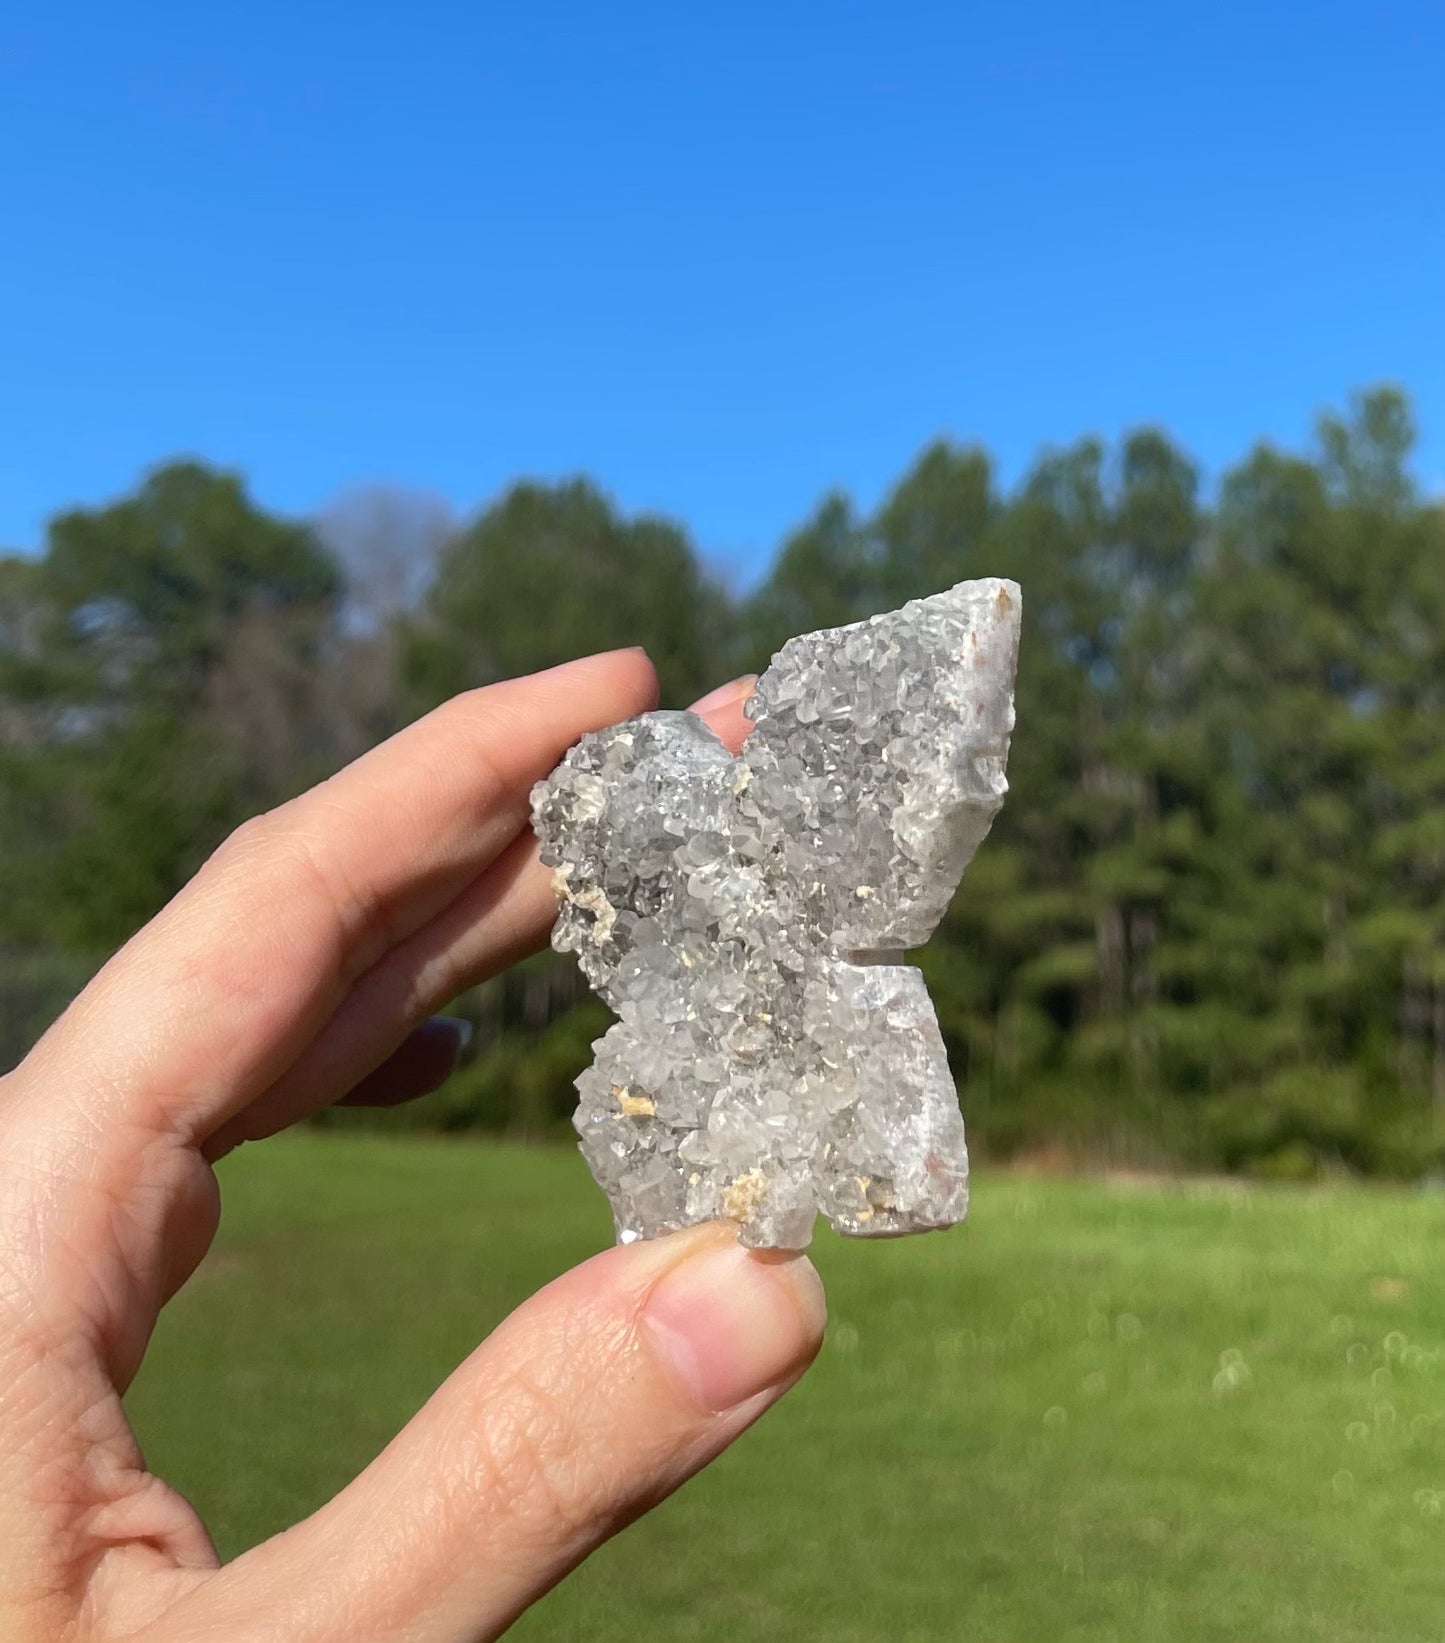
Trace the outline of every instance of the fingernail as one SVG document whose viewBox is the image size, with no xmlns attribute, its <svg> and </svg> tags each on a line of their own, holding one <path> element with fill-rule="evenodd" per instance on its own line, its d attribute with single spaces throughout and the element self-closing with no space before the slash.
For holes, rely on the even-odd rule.
<svg viewBox="0 0 1445 1643">
<path fill-rule="evenodd" d="M 649 1297 L 642 1317 L 658 1352 L 686 1394 L 696 1405 L 713 1412 L 727 1411 L 788 1379 L 812 1359 L 821 1341 L 826 1312 L 821 1282 L 811 1264 L 801 1255 L 752 1254 L 730 1240 L 708 1247 L 669 1272 Z"/>
<path fill-rule="evenodd" d="M 455 1037 L 459 1053 L 465 1051 L 471 1043 L 474 1033 L 474 1024 L 469 1019 L 439 1015 L 431 1018 L 430 1022 L 448 1029 Z"/>
<path fill-rule="evenodd" d="M 700 714 L 724 707 L 736 701 L 744 700 L 752 691 L 758 675 L 749 673 L 741 676 L 709 693 L 694 704 L 691 711 Z"/>
</svg>

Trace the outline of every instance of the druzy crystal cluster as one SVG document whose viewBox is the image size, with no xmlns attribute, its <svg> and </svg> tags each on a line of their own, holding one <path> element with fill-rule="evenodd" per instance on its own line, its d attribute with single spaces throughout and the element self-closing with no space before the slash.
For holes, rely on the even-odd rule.
<svg viewBox="0 0 1445 1643">
<path fill-rule="evenodd" d="M 948 1226 L 966 1213 L 967 1159 L 962 1118 L 933 1009 L 920 973 L 901 959 L 930 936 L 1005 797 L 1021 598 L 1013 582 L 973 581 L 860 624 L 793 638 L 777 653 L 745 709 L 753 728 L 736 756 L 693 714 L 658 711 L 583 738 L 532 795 L 534 824 L 561 903 L 552 945 L 577 954 L 586 977 L 620 1018 L 595 1045 L 595 1062 L 578 1080 L 577 1128 L 589 1166 L 609 1197 L 623 1242 L 729 1216 L 749 1246 L 803 1247 L 820 1212 L 843 1234 L 874 1237 Z"/>
</svg>

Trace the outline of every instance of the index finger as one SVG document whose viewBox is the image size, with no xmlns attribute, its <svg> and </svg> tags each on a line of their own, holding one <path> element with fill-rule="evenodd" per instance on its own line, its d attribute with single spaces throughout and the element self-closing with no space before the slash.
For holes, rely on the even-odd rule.
<svg viewBox="0 0 1445 1643">
<path fill-rule="evenodd" d="M 622 650 L 458 696 L 319 787 L 237 830 L 182 893 L 107 965 L 17 1072 L 19 1100 L 38 1089 L 49 1111 L 83 1103 L 82 1127 L 109 1137 L 170 1135 L 198 1144 L 286 1070 L 377 956 L 432 918 L 510 842 L 525 819 L 529 789 L 579 736 L 652 707 L 657 690 L 651 665 L 640 651 Z"/>
</svg>

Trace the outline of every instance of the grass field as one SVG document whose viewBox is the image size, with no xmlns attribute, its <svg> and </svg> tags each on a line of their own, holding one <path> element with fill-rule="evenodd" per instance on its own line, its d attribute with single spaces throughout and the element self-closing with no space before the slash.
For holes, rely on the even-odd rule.
<svg viewBox="0 0 1445 1643">
<path fill-rule="evenodd" d="M 814 1372 L 720 1464 L 605 1550 L 519 1624 L 512 1636 L 553 1643 L 893 1642 L 1103 1643 L 1107 1640 L 1422 1640 L 1445 1636 L 1445 1195 L 1102 1183 L 979 1172 L 970 1223 L 948 1235 L 861 1247 L 822 1237 L 814 1250 L 833 1304 L 829 1339 Z M 198 1503 L 228 1555 L 306 1512 L 362 1465 L 483 1333 L 533 1288 L 608 1239 L 606 1209 L 570 1152 L 313 1135 L 250 1148 L 223 1166 L 227 1219 L 216 1251 L 166 1317 L 130 1404 L 150 1460 Z"/>
</svg>

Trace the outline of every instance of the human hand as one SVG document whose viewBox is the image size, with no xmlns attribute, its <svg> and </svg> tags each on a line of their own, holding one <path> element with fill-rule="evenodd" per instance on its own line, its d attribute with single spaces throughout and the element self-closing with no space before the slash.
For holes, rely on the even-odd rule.
<svg viewBox="0 0 1445 1643">
<path fill-rule="evenodd" d="M 713 1458 L 798 1378 L 816 1352 L 824 1320 L 821 1287 L 805 1258 L 750 1255 L 719 1225 L 604 1252 L 547 1286 L 494 1331 L 356 1481 L 304 1522 L 221 1567 L 203 1524 L 177 1493 L 147 1471 L 121 1406 L 161 1307 L 199 1264 L 219 1221 L 215 1159 L 341 1099 L 394 1103 L 436 1086 L 455 1060 L 456 1038 L 426 1018 L 443 1001 L 542 943 L 555 909 L 527 825 L 528 790 L 581 734 L 652 707 L 656 682 L 641 652 L 615 652 L 457 698 L 310 793 L 242 827 L 159 916 L 118 953 L 0 1089 L 0 1637 L 7 1643 L 232 1643 L 469 1643 L 493 1637 L 596 1545 Z M 746 730 L 739 691 L 698 706 L 733 747 Z"/>
</svg>

